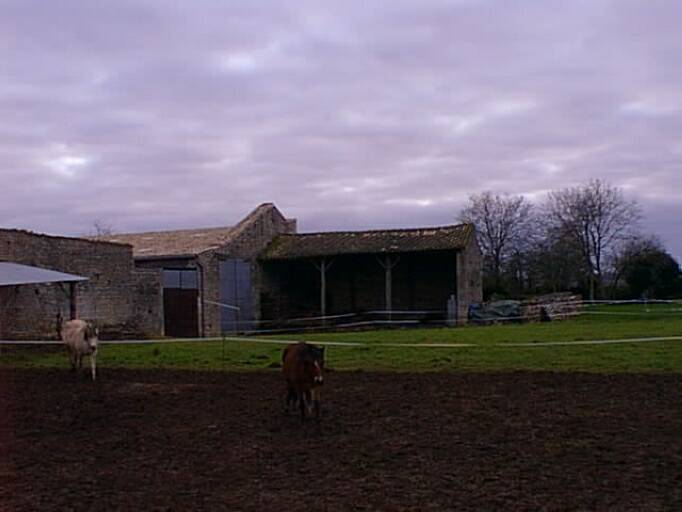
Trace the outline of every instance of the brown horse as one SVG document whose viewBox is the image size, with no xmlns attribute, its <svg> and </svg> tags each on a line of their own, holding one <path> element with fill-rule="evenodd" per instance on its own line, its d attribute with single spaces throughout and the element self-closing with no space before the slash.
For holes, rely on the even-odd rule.
<svg viewBox="0 0 682 512">
<path fill-rule="evenodd" d="M 319 420 L 320 414 L 320 388 L 323 383 L 324 353 L 324 347 L 319 347 L 305 343 L 289 344 L 283 351 L 282 360 L 282 367 L 287 386 L 286 407 L 287 411 L 298 402 L 302 422 L 306 417 L 306 409 Z"/>
</svg>

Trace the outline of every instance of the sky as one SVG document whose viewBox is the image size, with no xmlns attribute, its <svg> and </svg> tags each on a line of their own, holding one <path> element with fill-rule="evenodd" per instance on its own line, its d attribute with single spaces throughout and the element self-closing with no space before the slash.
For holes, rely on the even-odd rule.
<svg viewBox="0 0 682 512">
<path fill-rule="evenodd" d="M 181 1 L 0 0 L 0 227 L 68 235 L 91 234 L 96 223 L 120 232 L 232 225 L 262 202 L 274 202 L 286 216 L 298 218 L 299 231 L 408 227 L 453 224 L 470 194 L 486 191 L 522 195 L 540 204 L 549 192 L 599 178 L 619 188 L 643 208 L 642 230 L 658 235 L 678 261 L 682 256 L 682 203 L 679 199 L 682 177 L 682 2 L 675 0 L 501 0 L 337 1 L 205 0 Z"/>
</svg>

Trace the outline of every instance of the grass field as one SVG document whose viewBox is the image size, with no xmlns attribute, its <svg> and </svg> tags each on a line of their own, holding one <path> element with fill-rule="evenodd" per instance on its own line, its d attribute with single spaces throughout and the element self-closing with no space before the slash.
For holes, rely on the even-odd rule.
<svg viewBox="0 0 682 512">
<path fill-rule="evenodd" d="M 585 315 L 561 322 L 451 328 L 379 330 L 373 331 L 336 333 L 316 333 L 252 338 L 248 341 L 207 340 L 147 345 L 102 345 L 97 363 L 103 372 L 108 368 L 153 368 L 207 370 L 258 370 L 278 367 L 282 345 L 254 342 L 279 340 L 358 343 L 362 346 L 329 346 L 326 353 L 327 367 L 338 370 L 431 371 L 577 371 L 611 373 L 636 372 L 682 373 L 682 340 L 656 341 L 599 345 L 576 345 L 543 346 L 538 344 L 549 342 L 578 342 L 590 340 L 616 340 L 646 337 L 682 336 L 682 313 L 678 305 L 644 306 L 643 305 L 590 308 Z M 3 347 L 0 356 L 0 365 L 24 367 L 67 367 L 67 359 L 61 346 L 43 347 Z M 434 343 L 469 344 L 473 346 L 443 348 L 386 346 L 386 344 L 430 344 Z M 518 347 L 515 343 L 526 343 L 532 346 Z"/>
</svg>

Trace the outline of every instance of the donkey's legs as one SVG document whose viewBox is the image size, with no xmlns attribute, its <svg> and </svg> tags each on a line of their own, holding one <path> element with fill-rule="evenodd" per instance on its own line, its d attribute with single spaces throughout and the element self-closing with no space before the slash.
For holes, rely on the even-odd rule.
<svg viewBox="0 0 682 512">
<path fill-rule="evenodd" d="M 92 380 L 95 381 L 96 379 L 96 352 L 92 352 L 90 355 L 90 361 Z"/>
<path fill-rule="evenodd" d="M 72 372 L 75 372 L 77 368 L 77 357 L 74 351 L 69 348 L 68 353 L 71 369 Z"/>
</svg>

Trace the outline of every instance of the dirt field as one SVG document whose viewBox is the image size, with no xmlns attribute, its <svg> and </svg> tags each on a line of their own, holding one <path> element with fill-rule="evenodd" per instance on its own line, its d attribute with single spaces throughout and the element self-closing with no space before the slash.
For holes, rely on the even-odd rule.
<svg viewBox="0 0 682 512">
<path fill-rule="evenodd" d="M 249 374 L 103 370 L 97 385 L 65 371 L 0 369 L 0 510 L 438 510 L 682 510 L 682 376 L 612 376 L 536 373 L 484 374 L 425 374 L 327 373 L 322 423 L 301 425 L 296 417 L 282 414 L 282 384 L 277 371 Z"/>
</svg>

